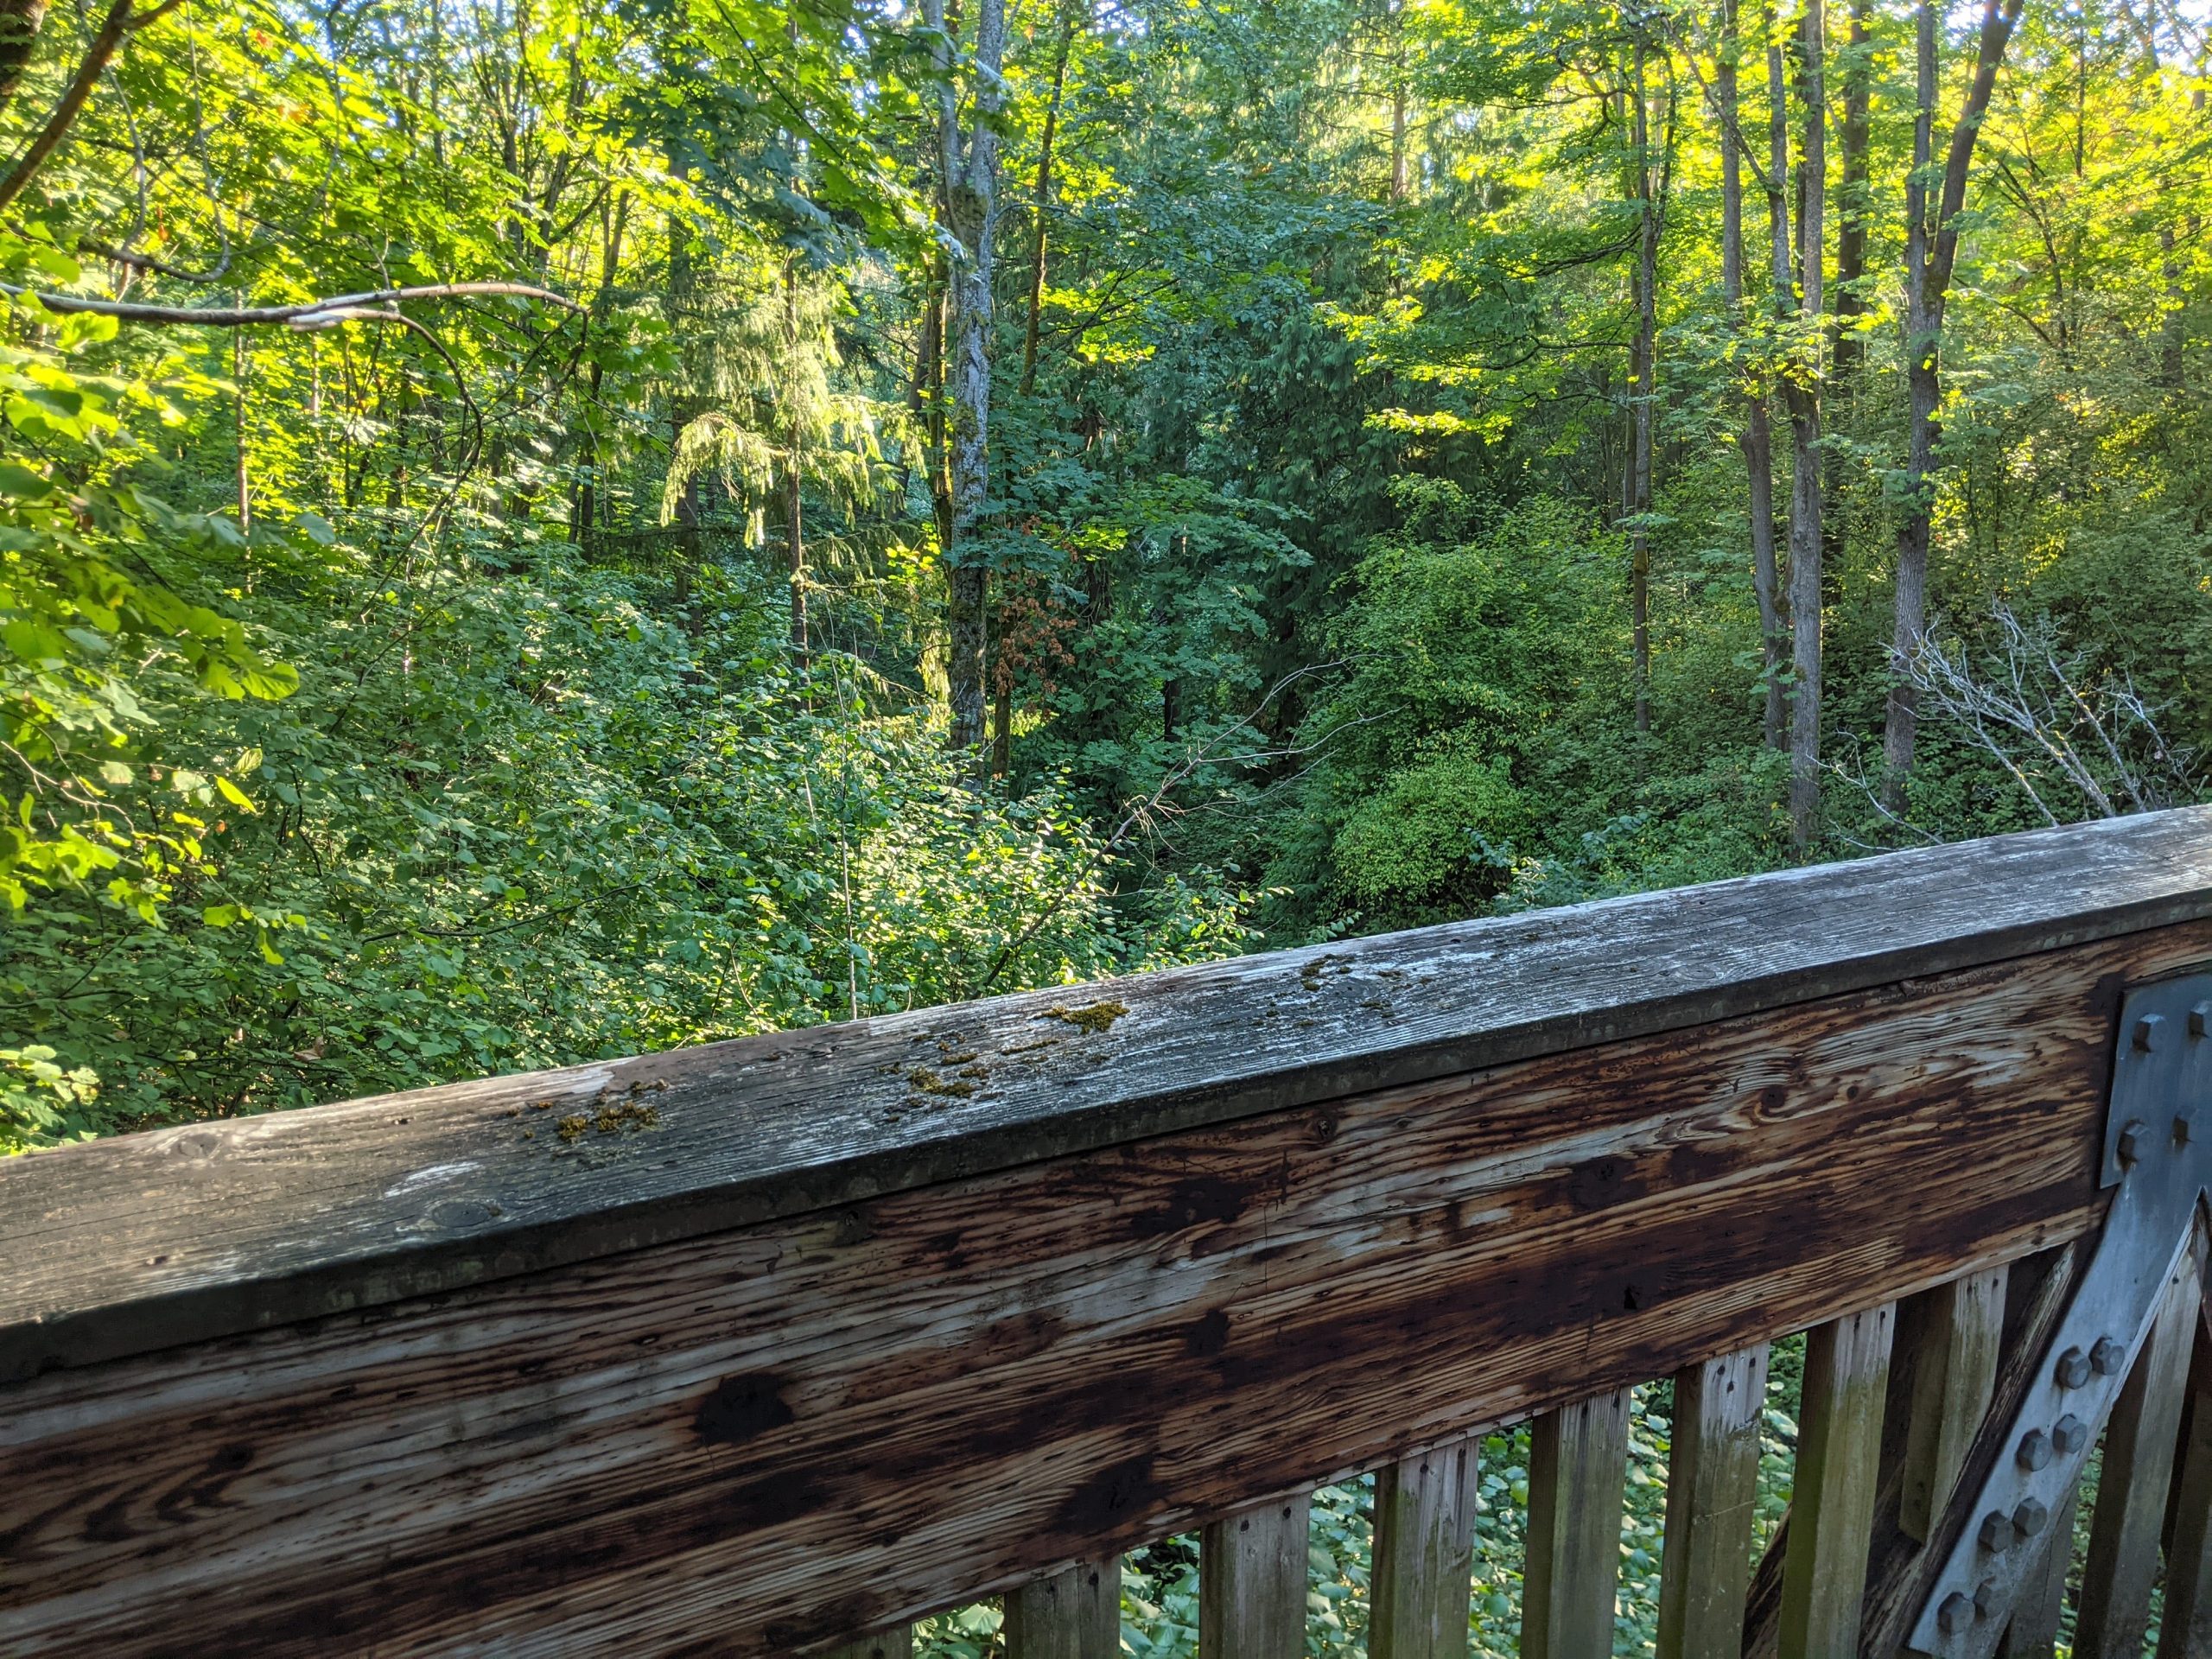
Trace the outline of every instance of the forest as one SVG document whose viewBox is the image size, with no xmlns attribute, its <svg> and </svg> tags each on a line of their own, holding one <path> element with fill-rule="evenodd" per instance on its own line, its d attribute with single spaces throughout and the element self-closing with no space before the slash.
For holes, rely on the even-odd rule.
<svg viewBox="0 0 2212 1659">
<path fill-rule="evenodd" d="M 2199 800 L 2212 741 L 2210 16 L 2155 0 L 83 0 L 0 2 L 0 1156 L 152 1126 L 257 1113 Z M 1525 1425 L 1484 1443 L 1469 1636 L 1478 1653 L 1513 1652 L 1530 1442 Z M 1651 1651 L 1671 1395 L 1654 1384 L 1633 1405 L 1617 1650 Z M 1374 1506 L 1358 1481 L 1314 1496 L 1309 1649 L 1363 1652 Z M 1192 1651 L 1197 1553 L 1187 1538 L 1128 1558 L 1122 1630 L 1133 1656 Z M 1787 1506 L 1803 1344 L 1777 1346 L 1758 1490 L 1761 1542 Z M 999 1652 L 1000 1610 L 984 1603 L 922 1630 L 931 1659 Z"/>
<path fill-rule="evenodd" d="M 0 486 L 0 1151 L 677 1045 L 2196 799 L 2212 719 L 2212 464 L 2205 461 L 2207 22 L 2155 0 L 1988 0 L 1980 8 L 1789 0 L 337 0 L 324 10 L 248 0 L 0 1 L 0 280 L 7 308 Z"/>
</svg>

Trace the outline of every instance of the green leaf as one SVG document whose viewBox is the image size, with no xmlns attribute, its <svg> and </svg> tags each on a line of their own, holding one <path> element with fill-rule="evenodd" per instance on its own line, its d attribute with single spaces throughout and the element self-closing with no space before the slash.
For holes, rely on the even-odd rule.
<svg viewBox="0 0 2212 1659">
<path fill-rule="evenodd" d="M 10 653 L 24 662 L 35 663 L 66 660 L 71 654 L 67 640 L 60 632 L 43 624 L 20 619 L 0 626 L 0 641 L 3 641 Z"/>
<path fill-rule="evenodd" d="M 19 499 L 30 500 L 42 499 L 52 493 L 54 486 L 48 479 L 16 461 L 0 460 L 0 493 Z"/>
</svg>

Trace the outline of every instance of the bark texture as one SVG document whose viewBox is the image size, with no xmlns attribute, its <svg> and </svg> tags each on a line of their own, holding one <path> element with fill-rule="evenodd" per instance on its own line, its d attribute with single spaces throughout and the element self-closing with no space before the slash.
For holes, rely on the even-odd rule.
<svg viewBox="0 0 2212 1659">
<path fill-rule="evenodd" d="M 944 216 L 953 240 L 950 284 L 951 322 L 946 378 L 950 410 L 950 461 L 952 520 L 947 554 L 949 659 L 952 748 L 975 753 L 980 779 L 985 732 L 988 571 L 973 543 L 984 518 L 988 497 L 988 434 L 991 387 L 994 249 L 1000 173 L 999 118 L 1005 98 L 1001 69 L 1006 35 L 1004 0 L 982 0 L 976 13 L 970 120 L 963 130 L 942 0 L 927 0 L 925 16 L 939 42 L 938 141 Z"/>
<path fill-rule="evenodd" d="M 1906 511 L 1897 532 L 1891 685 L 1885 721 L 1884 795 L 1892 810 L 1901 808 L 1916 744 L 1916 694 L 1903 668 L 1920 649 L 1925 631 L 1927 568 L 1933 505 L 1932 476 L 1941 432 L 1940 342 L 1974 149 L 2005 52 L 2020 14 L 2022 0 L 1986 0 L 1979 37 L 1975 73 L 1950 138 L 1936 200 L 1929 203 L 1933 132 L 1939 85 L 1937 19 L 1931 3 L 1918 9 L 1916 51 L 1917 99 L 1913 168 L 1906 186 L 1906 335 L 1910 424 L 1905 482 Z"/>
</svg>

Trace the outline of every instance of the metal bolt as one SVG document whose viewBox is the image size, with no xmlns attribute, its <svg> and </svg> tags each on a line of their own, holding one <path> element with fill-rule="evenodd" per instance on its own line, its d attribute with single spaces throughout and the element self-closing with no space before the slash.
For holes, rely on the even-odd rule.
<svg viewBox="0 0 2212 1659">
<path fill-rule="evenodd" d="M 1993 1580 L 1984 1580 L 1977 1586 L 1974 1599 L 1974 1608 L 1978 1618 L 1994 1619 L 2005 1611 L 1997 1586 Z"/>
<path fill-rule="evenodd" d="M 2194 1039 L 2202 1039 L 2207 1035 L 2209 1028 L 2212 1028 L 2212 1002 L 2201 1001 L 2192 1006 L 2188 1016 L 2188 1029 L 2190 1036 Z"/>
<path fill-rule="evenodd" d="M 2088 1355 L 2079 1346 L 2070 1347 L 2063 1353 L 2057 1363 L 2056 1375 L 2060 1387 L 2067 1389 L 2077 1389 L 2085 1385 L 2092 1374 L 2091 1362 Z"/>
<path fill-rule="evenodd" d="M 2120 1344 L 2110 1337 L 2101 1337 L 2093 1346 L 2090 1351 L 2091 1364 L 2099 1374 L 2109 1376 L 2119 1373 L 2125 1363 L 2126 1352 Z"/>
<path fill-rule="evenodd" d="M 2060 1419 L 2053 1430 L 2053 1439 L 2057 1450 L 2065 1456 L 2071 1457 L 2086 1448 L 2089 1435 L 2088 1427 L 2077 1417 L 2069 1414 Z"/>
<path fill-rule="evenodd" d="M 1974 1622 L 1976 1613 L 1975 1603 L 1964 1594 L 1954 1592 L 1942 1603 L 1937 1612 L 1938 1629 L 1944 1635 L 1956 1635 L 1967 1630 Z"/>
<path fill-rule="evenodd" d="M 2139 1052 L 2151 1052 L 2157 1045 L 2163 1023 L 2162 1017 L 2157 1014 L 2148 1014 L 2138 1018 L 2133 1031 L 2133 1046 Z"/>
<path fill-rule="evenodd" d="M 2137 1164 L 2151 1147 L 2151 1135 L 2147 1126 L 2139 1121 L 2131 1121 L 2121 1130 L 2116 1144 L 2117 1156 L 2125 1166 Z"/>
<path fill-rule="evenodd" d="M 2020 1442 L 2016 1454 L 2018 1464 L 2031 1472 L 2039 1471 L 2051 1462 L 2053 1449 L 2050 1436 L 2039 1428 L 2028 1431 Z"/>
<path fill-rule="evenodd" d="M 2048 1522 L 2050 1510 L 2041 1501 L 2031 1497 L 2023 1500 L 2014 1510 L 2012 1518 L 2012 1524 L 2021 1537 L 2031 1538 L 2038 1535 Z"/>
<path fill-rule="evenodd" d="M 1993 1511 L 1985 1516 L 1979 1529 L 1978 1541 L 1982 1550 L 1993 1554 L 2005 1552 L 2015 1540 L 2012 1520 L 2001 1511 Z"/>
<path fill-rule="evenodd" d="M 2173 1137 L 2177 1145 L 2188 1145 L 2196 1138 L 2194 1116 L 2185 1112 L 2176 1115 L 2173 1122 Z"/>
</svg>

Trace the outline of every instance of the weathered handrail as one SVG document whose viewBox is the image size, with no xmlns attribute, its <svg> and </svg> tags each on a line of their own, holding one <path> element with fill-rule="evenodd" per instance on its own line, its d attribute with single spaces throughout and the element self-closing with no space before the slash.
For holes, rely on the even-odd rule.
<svg viewBox="0 0 2212 1659">
<path fill-rule="evenodd" d="M 2190 810 L 1261 957 L 1094 986 L 91 1144 L 0 1166 L 0 1646 L 12 1651 L 807 1651 L 1206 1523 L 1212 1652 L 1233 1654 L 1243 1609 L 1270 1605 L 1250 1517 L 1291 1529 L 1313 1483 L 1382 1469 L 1382 1505 L 1440 1478 L 1474 1432 L 1541 1414 L 1553 1460 L 1532 1536 L 1523 1651 L 1585 1659 L 1598 1570 L 1573 1480 L 1605 1465 L 1613 1392 L 1679 1371 L 1677 1404 L 1741 1381 L 1769 1338 L 1810 1326 L 1835 1401 L 1809 1413 L 1790 1577 L 1749 1586 L 1752 1630 L 1805 1630 L 1862 1595 L 1874 1624 L 1914 1618 L 1974 1429 L 2005 1395 L 1996 1372 L 1948 1444 L 1916 1538 L 1866 1554 L 1850 1468 L 1869 1387 L 1878 1442 L 1897 1305 L 1923 1346 L 1926 1297 L 1948 1298 L 1962 1342 L 2005 1309 L 2004 1268 L 2095 1227 L 2113 1024 L 2125 988 L 2212 962 L 2212 811 Z M 1391 1592 L 1394 1630 L 1451 1624 L 1427 1581 Z M 1432 1491 L 1396 1527 L 1450 1530 L 1464 1504 Z M 2013 1275 L 2013 1347 L 2044 1304 Z"/>
</svg>

